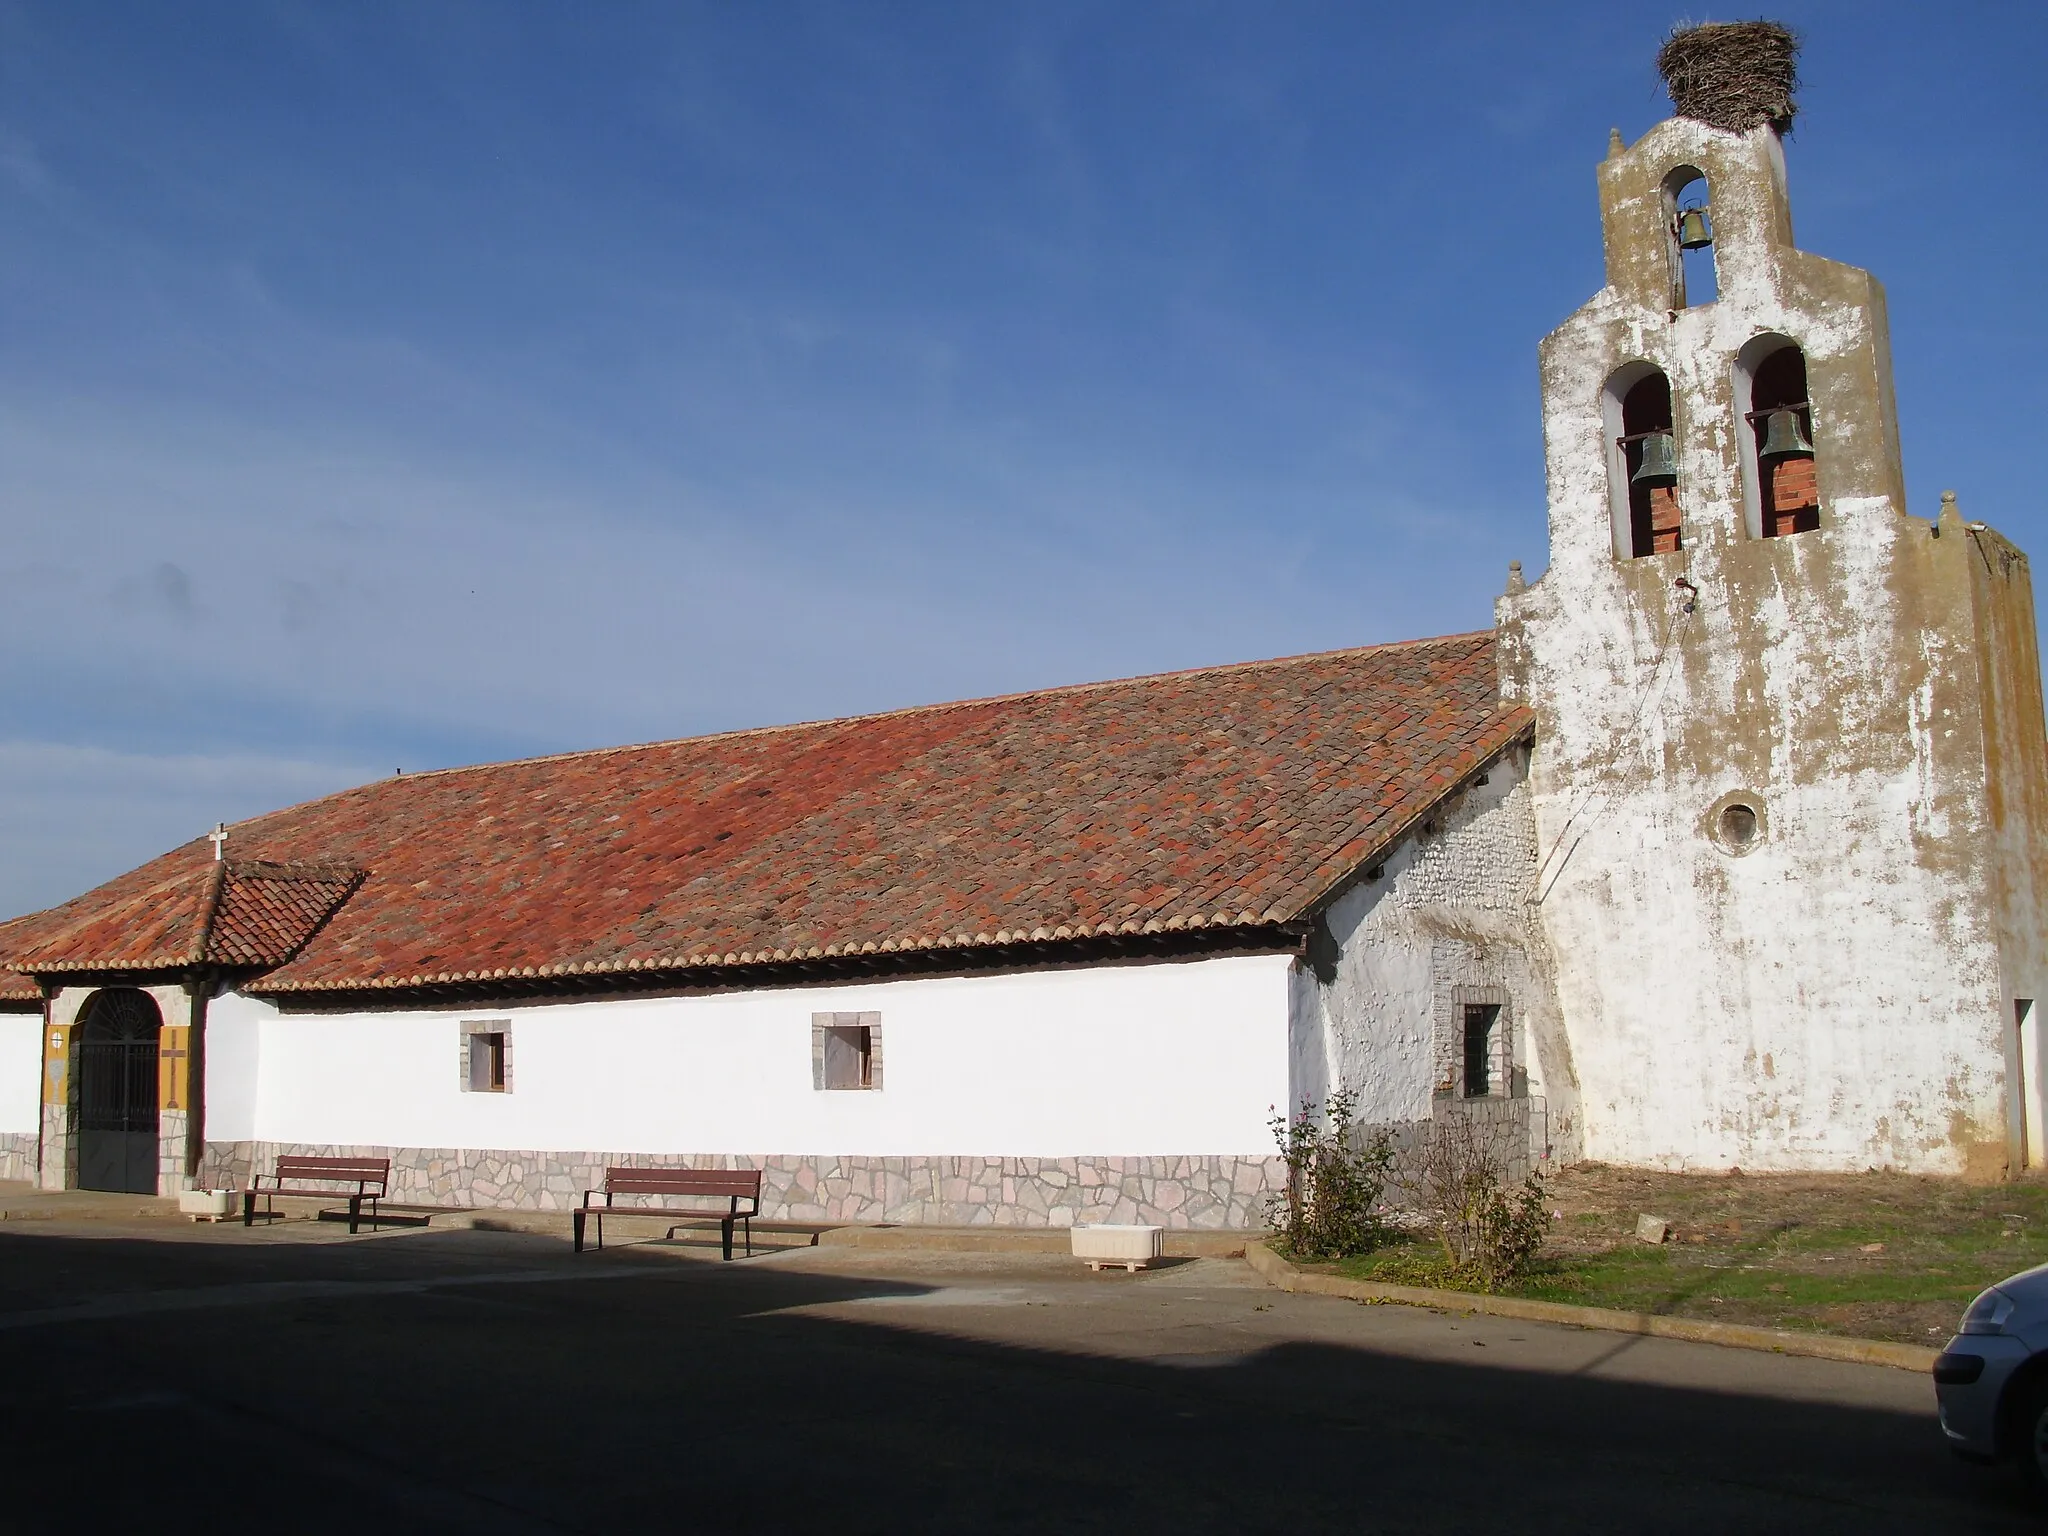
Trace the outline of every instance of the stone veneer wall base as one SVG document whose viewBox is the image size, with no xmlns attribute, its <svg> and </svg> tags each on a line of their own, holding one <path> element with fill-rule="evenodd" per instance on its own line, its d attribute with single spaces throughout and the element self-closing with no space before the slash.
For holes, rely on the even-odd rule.
<svg viewBox="0 0 2048 1536">
<path fill-rule="evenodd" d="M 208 1142 L 196 1182 L 202 1187 L 244 1187 L 253 1172 L 270 1172 L 278 1155 L 390 1156 L 393 1166 L 390 1201 L 433 1206 L 535 1210 L 570 1210 L 586 1189 L 601 1188 L 606 1165 L 763 1169 L 762 1220 L 1063 1227 L 1080 1222 L 1144 1223 L 1176 1228 L 1248 1228 L 1266 1225 L 1269 1199 L 1284 1188 L 1285 1170 L 1279 1158 L 1198 1155 L 1043 1157 L 957 1156 L 868 1157 L 713 1156 L 408 1148 L 264 1142 Z"/>
<path fill-rule="evenodd" d="M 41 1108 L 40 1166 L 33 1176 L 39 1188 L 46 1190 L 63 1190 L 75 1187 L 77 1180 L 76 1141 L 71 1129 L 71 1116 L 63 1105 L 52 1105 L 46 1102 Z"/>
<path fill-rule="evenodd" d="M 38 1176 L 39 1136 L 33 1132 L 0 1133 L 0 1180 L 34 1182 Z"/>
<path fill-rule="evenodd" d="M 177 1194 L 194 1186 L 186 1171 L 190 1117 L 185 1111 L 169 1108 L 159 1110 L 158 1194 L 167 1196 Z"/>
</svg>

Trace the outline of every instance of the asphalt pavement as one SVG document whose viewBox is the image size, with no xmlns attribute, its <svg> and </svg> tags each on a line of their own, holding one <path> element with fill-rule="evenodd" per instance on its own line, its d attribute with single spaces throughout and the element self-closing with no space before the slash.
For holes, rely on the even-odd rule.
<svg viewBox="0 0 2048 1536">
<path fill-rule="evenodd" d="M 1236 1259 L 1191 1258 L 1139 1276 L 1093 1274 L 1061 1256 L 801 1248 L 723 1264 L 702 1244 L 640 1242 L 574 1257 L 556 1236 L 428 1229 L 349 1236 L 333 1225 L 294 1221 L 255 1231 L 140 1219 L 0 1223 L 0 1531 L 877 1532 L 2001 1531 L 2039 1528 L 2011 1475 L 1957 1464 L 1941 1446 L 1928 1381 L 1902 1371 L 1276 1292 Z"/>
</svg>

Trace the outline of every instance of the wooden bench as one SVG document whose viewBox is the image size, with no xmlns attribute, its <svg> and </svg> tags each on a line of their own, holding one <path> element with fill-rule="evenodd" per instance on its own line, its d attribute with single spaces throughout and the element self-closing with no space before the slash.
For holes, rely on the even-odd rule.
<svg viewBox="0 0 2048 1536">
<path fill-rule="evenodd" d="M 751 1256 L 751 1215 L 758 1214 L 761 1177 L 760 1170 L 701 1170 L 666 1168 L 607 1167 L 603 1191 L 588 1190 L 572 1216 L 575 1253 L 584 1251 L 586 1221 L 595 1221 L 598 1249 L 603 1249 L 603 1220 L 606 1215 L 660 1216 L 688 1216 L 720 1222 L 724 1260 L 731 1261 L 735 1222 L 744 1227 L 747 1256 Z M 725 1210 L 659 1205 L 614 1206 L 615 1196 L 631 1195 L 725 1201 Z M 664 1237 L 671 1237 L 681 1224 L 671 1224 Z M 593 1203 L 601 1192 L 603 1204 Z"/>
<path fill-rule="evenodd" d="M 265 1215 L 275 1215 L 272 1197 L 282 1195 L 322 1198 L 341 1194 L 344 1186 L 355 1186 L 347 1196 L 349 1233 L 357 1234 L 363 1201 L 370 1203 L 372 1226 L 377 1226 L 377 1203 L 386 1196 L 390 1169 L 389 1158 L 295 1156 L 287 1155 L 278 1157 L 269 1188 L 264 1187 L 265 1174 L 256 1174 L 243 1194 L 243 1226 L 252 1226 L 258 1194 L 265 1198 Z"/>
</svg>

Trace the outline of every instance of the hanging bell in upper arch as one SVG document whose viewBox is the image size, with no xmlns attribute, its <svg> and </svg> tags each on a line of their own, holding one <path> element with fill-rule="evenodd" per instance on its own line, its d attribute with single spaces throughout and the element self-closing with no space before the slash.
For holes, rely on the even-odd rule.
<svg viewBox="0 0 2048 1536">
<path fill-rule="evenodd" d="M 1638 467 L 1630 478 L 1631 483 L 1674 483 L 1677 477 L 1677 463 L 1674 438 L 1670 432 L 1654 432 L 1641 439 L 1641 455 Z"/>
<path fill-rule="evenodd" d="M 1695 250 L 1711 247 L 1714 238 L 1708 211 L 1704 206 L 1679 210 L 1676 229 L 1678 244 L 1681 250 Z"/>
<path fill-rule="evenodd" d="M 1803 428 L 1797 410 L 1774 410 L 1767 418 L 1765 438 L 1759 450 L 1759 457 L 1764 459 L 1802 457 L 1813 457 L 1814 449 Z"/>
</svg>

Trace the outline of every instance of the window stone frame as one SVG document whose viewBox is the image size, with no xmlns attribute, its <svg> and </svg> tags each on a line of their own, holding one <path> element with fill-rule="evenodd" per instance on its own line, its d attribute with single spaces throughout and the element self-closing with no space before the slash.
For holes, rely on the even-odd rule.
<svg viewBox="0 0 2048 1536">
<path fill-rule="evenodd" d="M 883 1039 L 880 1011 L 859 1012 L 814 1012 L 811 1016 L 811 1061 L 813 1090 L 823 1092 L 880 1092 L 883 1087 Z M 866 1083 L 849 1088 L 829 1088 L 824 1080 L 825 1045 L 828 1032 L 834 1029 L 865 1027 L 869 1033 L 868 1070 Z"/>
<path fill-rule="evenodd" d="M 459 1089 L 466 1094 L 511 1094 L 514 1090 L 514 1042 L 511 1020 L 464 1020 L 459 1026 Z M 472 1082 L 472 1045 L 476 1036 L 501 1035 L 503 1040 L 503 1085 L 497 1088 L 476 1088 Z"/>
<path fill-rule="evenodd" d="M 1476 1102 L 1526 1097 L 1515 1051 L 1515 1003 L 1510 988 L 1496 985 L 1454 985 L 1440 995 L 1437 1020 L 1437 1064 L 1435 1098 Z M 1465 1011 L 1468 1006 L 1495 1006 L 1499 1010 L 1495 1020 L 1490 1077 L 1493 1086 L 1487 1094 L 1466 1099 L 1463 1076 Z"/>
</svg>

